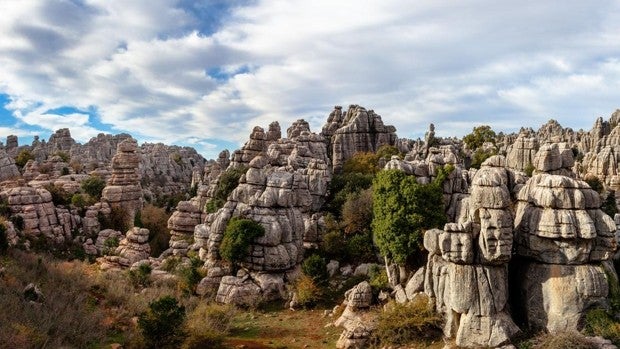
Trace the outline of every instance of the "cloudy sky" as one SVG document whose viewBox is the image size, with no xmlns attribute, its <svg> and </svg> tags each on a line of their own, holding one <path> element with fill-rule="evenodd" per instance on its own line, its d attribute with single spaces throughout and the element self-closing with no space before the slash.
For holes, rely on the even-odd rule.
<svg viewBox="0 0 620 349">
<path fill-rule="evenodd" d="M 254 125 L 266 126 L 276 119 L 284 131 L 295 119 L 306 118 L 317 133 L 334 105 L 359 104 L 376 111 L 387 123 L 396 125 L 400 137 L 417 138 L 434 122 L 439 136 L 463 136 L 478 124 L 489 124 L 497 131 L 516 131 L 521 125 L 537 128 L 552 117 L 565 126 L 589 129 L 597 116 L 608 117 L 620 104 L 620 3 L 616 1 L 503 1 L 291 0 L 176 0 L 0 0 L 0 140 L 11 134 L 19 135 L 21 144 L 29 143 L 35 133 L 46 139 L 57 128 L 69 127 L 75 139 L 83 143 L 98 133 L 130 133 L 139 140 L 195 146 L 206 157 L 213 157 L 223 148 L 235 149 L 246 139 Z"/>
</svg>

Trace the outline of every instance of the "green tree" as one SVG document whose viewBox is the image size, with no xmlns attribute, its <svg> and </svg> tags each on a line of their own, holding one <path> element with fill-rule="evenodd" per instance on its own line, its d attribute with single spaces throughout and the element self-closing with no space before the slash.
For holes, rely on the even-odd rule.
<svg viewBox="0 0 620 349">
<path fill-rule="evenodd" d="M 386 170 L 378 173 L 373 184 L 373 207 L 374 217 L 372 223 L 372 227 L 376 242 L 383 256 L 402 266 L 407 264 L 408 259 L 417 255 L 421 250 L 424 231 L 433 228 L 441 227 L 448 221 L 444 211 L 443 194 L 441 186 L 446 176 L 448 171 L 441 171 L 435 180 L 428 184 L 421 184 L 417 183 L 415 176 L 407 176 L 404 172 L 397 170 Z"/>
<path fill-rule="evenodd" d="M 248 254 L 248 249 L 253 240 L 264 235 L 265 231 L 264 227 L 258 223 L 250 219 L 245 219 L 234 217 L 228 222 L 220 247 L 220 254 L 223 259 L 229 261 L 235 266 Z"/>
<path fill-rule="evenodd" d="M 16 165 L 22 169 L 29 160 L 34 160 L 35 158 L 33 154 L 28 150 L 24 150 L 20 151 L 15 160 Z"/>
<path fill-rule="evenodd" d="M 345 162 L 343 166 L 343 174 L 353 173 L 370 174 L 374 174 L 380 170 L 378 166 L 378 162 L 379 158 L 375 153 L 369 152 L 359 152 L 355 153 L 353 157 Z"/>
<path fill-rule="evenodd" d="M 100 200 L 102 192 L 106 185 L 105 181 L 101 177 L 97 176 L 90 176 L 82 182 L 81 187 L 84 192 L 97 200 Z"/>
<path fill-rule="evenodd" d="M 138 319 L 138 325 L 142 334 L 144 337 L 148 348 L 178 348 L 183 341 L 184 334 L 182 325 L 185 319 L 185 307 L 178 304 L 177 300 L 170 296 L 165 296 L 149 304 L 149 308 L 147 312 L 141 314 Z"/>
<path fill-rule="evenodd" d="M 482 146 L 486 142 L 490 142 L 495 144 L 496 133 L 492 130 L 490 126 L 486 125 L 482 125 L 477 127 L 474 127 L 472 132 L 464 137 L 463 140 L 469 149 L 474 150 Z"/>
<path fill-rule="evenodd" d="M 248 167 L 241 166 L 243 167 L 230 168 L 223 172 L 219 177 L 213 198 L 206 203 L 206 211 L 209 213 L 214 213 L 220 208 L 224 206 L 229 195 L 238 186 L 240 177 L 248 171 Z"/>
</svg>

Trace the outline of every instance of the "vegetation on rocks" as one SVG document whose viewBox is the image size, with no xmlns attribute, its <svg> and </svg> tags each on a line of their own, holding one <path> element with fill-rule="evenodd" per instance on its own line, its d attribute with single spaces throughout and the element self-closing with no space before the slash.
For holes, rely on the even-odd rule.
<svg viewBox="0 0 620 349">
<path fill-rule="evenodd" d="M 228 222 L 220 247 L 220 253 L 221 257 L 235 265 L 242 261 L 248 252 L 248 249 L 253 240 L 266 234 L 263 226 L 253 220 L 234 217 Z"/>
</svg>

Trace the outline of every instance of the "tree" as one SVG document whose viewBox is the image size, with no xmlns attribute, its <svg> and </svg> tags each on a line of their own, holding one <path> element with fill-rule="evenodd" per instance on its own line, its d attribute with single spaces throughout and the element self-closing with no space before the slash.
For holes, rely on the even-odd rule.
<svg viewBox="0 0 620 349">
<path fill-rule="evenodd" d="M 90 176 L 82 182 L 81 187 L 83 191 L 94 199 L 99 200 L 101 197 L 102 192 L 106 185 L 104 180 L 98 176 Z"/>
<path fill-rule="evenodd" d="M 490 142 L 495 144 L 496 133 L 492 130 L 490 126 L 486 125 L 482 125 L 477 127 L 474 127 L 472 132 L 464 137 L 463 140 L 469 149 L 474 150 L 482 146 L 486 142 Z"/>
<path fill-rule="evenodd" d="M 264 235 L 265 231 L 264 227 L 258 223 L 250 219 L 245 219 L 234 217 L 229 221 L 224 233 L 220 247 L 220 254 L 223 259 L 231 262 L 234 266 L 244 258 L 248 253 L 248 249 L 253 240 Z"/>
<path fill-rule="evenodd" d="M 138 319 L 138 326 L 145 339 L 148 348 L 178 348 L 182 342 L 184 335 L 182 325 L 185 319 L 185 307 L 179 305 L 176 299 L 170 296 L 166 296 L 150 303 L 148 311 L 140 315 Z"/>
<path fill-rule="evenodd" d="M 414 176 L 407 176 L 404 172 L 397 170 L 386 170 L 378 173 L 373 184 L 373 207 L 374 217 L 372 223 L 372 227 L 376 242 L 383 256 L 402 266 L 407 264 L 408 259 L 417 255 L 421 250 L 424 231 L 433 228 L 442 227 L 447 221 L 444 209 L 442 185 L 448 171 L 441 171 L 435 180 L 428 184 L 419 184 Z"/>
<path fill-rule="evenodd" d="M 22 150 L 17 156 L 15 160 L 16 165 L 22 169 L 29 160 L 34 160 L 35 158 L 33 154 L 28 150 Z"/>
</svg>

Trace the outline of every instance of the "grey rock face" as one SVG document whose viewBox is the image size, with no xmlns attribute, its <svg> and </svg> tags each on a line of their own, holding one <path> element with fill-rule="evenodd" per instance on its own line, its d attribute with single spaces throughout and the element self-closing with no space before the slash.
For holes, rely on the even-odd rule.
<svg viewBox="0 0 620 349">
<path fill-rule="evenodd" d="M 505 168 L 505 158 L 497 156 L 487 159 L 473 178 L 470 197 L 466 198 L 465 208 L 459 218 L 459 223 L 448 223 L 443 230 L 436 229 L 427 231 L 424 237 L 424 246 L 430 252 L 425 270 L 424 291 L 434 300 L 437 311 L 445 314 L 446 320 L 444 334 L 449 338 L 455 338 L 456 344 L 461 347 L 496 347 L 507 344 L 519 330 L 512 320 L 508 312 L 508 275 L 507 264 L 510 259 L 512 250 L 512 216 L 508 208 L 510 204 L 510 193 L 515 186 L 514 175 Z"/>
<path fill-rule="evenodd" d="M 150 247 L 148 243 L 149 233 L 149 229 L 134 227 L 127 232 L 125 238 L 121 240 L 113 255 L 104 256 L 101 265 L 100 264 L 101 269 L 110 269 L 127 268 L 138 262 L 149 259 L 150 253 Z"/>
<path fill-rule="evenodd" d="M 0 148 L 0 182 L 13 179 L 18 179 L 21 175 L 16 165 L 14 160 L 10 157 L 4 149 Z"/>
<path fill-rule="evenodd" d="M 376 327 L 376 316 L 367 310 L 372 305 L 372 290 L 369 283 L 365 281 L 345 292 L 345 300 L 343 304 L 346 308 L 340 317 L 335 321 L 334 325 L 345 328 L 336 345 L 337 348 L 345 349 L 354 348 L 364 348 L 368 347 L 368 341 L 372 332 Z"/>
<path fill-rule="evenodd" d="M 143 202 L 142 195 L 142 189 L 140 183 L 140 175 L 138 169 L 140 161 L 140 157 L 137 151 L 137 142 L 132 139 L 127 139 L 118 144 L 117 154 L 112 158 L 112 175 L 102 193 L 102 201 L 106 202 L 110 205 L 112 209 L 118 209 L 125 214 L 125 220 L 128 225 L 132 225 L 134 217 L 138 211 L 142 209 Z"/>
<path fill-rule="evenodd" d="M 338 107 L 331 113 L 325 126 L 324 124 L 322 134 L 328 141 L 329 148 L 332 155 L 332 164 L 335 172 L 339 171 L 347 160 L 353 157 L 354 154 L 360 152 L 374 152 L 384 145 L 395 145 L 397 138 L 395 133 L 396 131 L 393 126 L 384 125 L 381 117 L 372 111 L 356 105 L 351 105 L 345 114 L 342 113 L 342 108 Z"/>
</svg>

